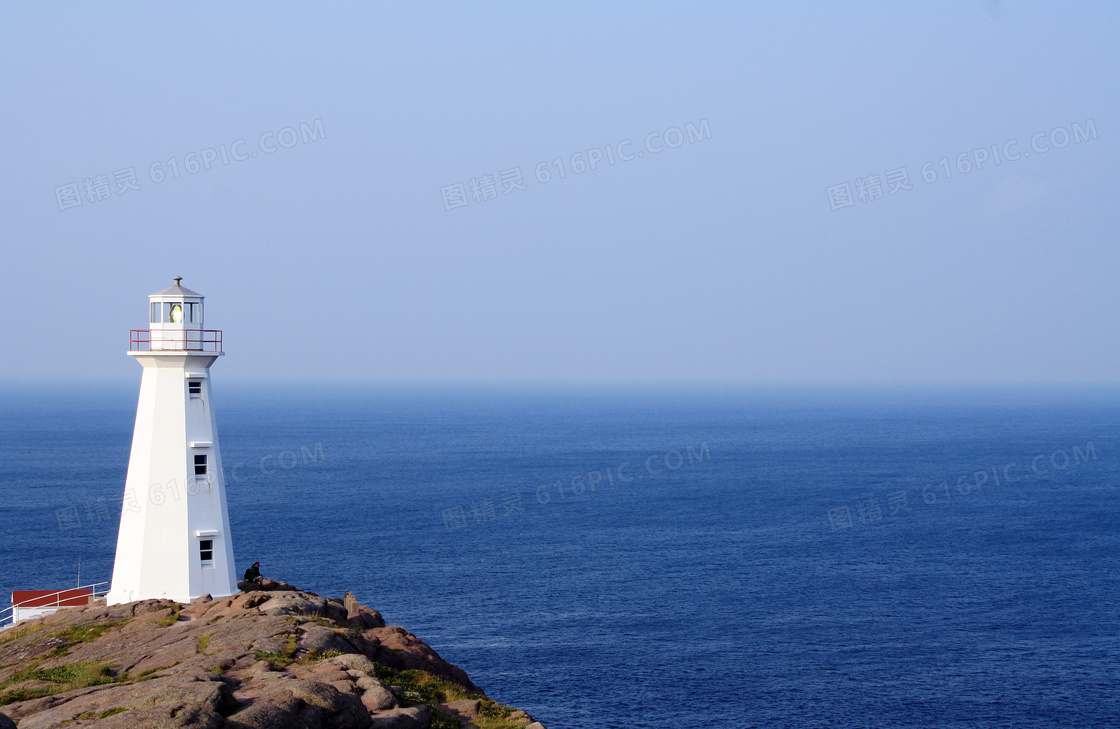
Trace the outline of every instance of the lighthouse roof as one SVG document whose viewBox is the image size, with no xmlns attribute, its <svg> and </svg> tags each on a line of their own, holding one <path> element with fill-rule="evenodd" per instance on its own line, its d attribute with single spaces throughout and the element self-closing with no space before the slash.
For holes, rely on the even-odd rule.
<svg viewBox="0 0 1120 729">
<path fill-rule="evenodd" d="M 175 284 L 165 289 L 152 294 L 149 296 L 182 296 L 203 298 L 201 294 L 195 292 L 180 285 L 181 277 L 177 276 L 173 278 Z"/>
</svg>

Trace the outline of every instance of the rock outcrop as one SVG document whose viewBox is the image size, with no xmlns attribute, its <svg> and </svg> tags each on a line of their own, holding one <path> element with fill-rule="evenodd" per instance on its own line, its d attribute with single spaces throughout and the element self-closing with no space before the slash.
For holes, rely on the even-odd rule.
<svg viewBox="0 0 1120 729">
<path fill-rule="evenodd" d="M 0 632 L 0 728 L 39 729 L 63 726 L 94 726 L 104 729 L 166 729 L 182 727 L 205 729 L 455 729 L 542 729 L 527 713 L 493 702 L 460 670 L 402 627 L 387 626 L 379 613 L 358 603 L 348 592 L 343 600 L 326 599 L 283 583 L 266 580 L 242 586 L 245 593 L 216 599 L 206 595 L 188 604 L 153 599 L 109 607 L 98 605 L 69 609 Z"/>
</svg>

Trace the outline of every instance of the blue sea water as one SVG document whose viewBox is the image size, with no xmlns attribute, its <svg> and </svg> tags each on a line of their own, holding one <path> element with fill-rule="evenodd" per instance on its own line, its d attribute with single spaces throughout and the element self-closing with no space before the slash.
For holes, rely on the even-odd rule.
<svg viewBox="0 0 1120 729">
<path fill-rule="evenodd" d="M 1113 390 L 628 390 L 566 391 L 481 389 L 251 390 L 218 382 L 215 397 L 238 566 L 261 560 L 263 573 L 331 597 L 349 590 L 462 667 L 494 698 L 528 710 L 552 729 L 722 727 L 1120 727 L 1120 394 Z M 109 387 L 90 392 L 38 389 L 6 394 L 0 405 L 0 590 L 54 588 L 81 582 L 109 579 L 136 398 L 136 389 Z"/>
</svg>

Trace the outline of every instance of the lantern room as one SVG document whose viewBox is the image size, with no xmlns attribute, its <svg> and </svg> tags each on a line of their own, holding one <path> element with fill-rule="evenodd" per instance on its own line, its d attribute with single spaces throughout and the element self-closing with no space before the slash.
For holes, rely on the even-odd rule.
<svg viewBox="0 0 1120 729">
<path fill-rule="evenodd" d="M 220 333 L 203 330 L 204 314 L 203 296 L 181 285 L 181 277 L 175 275 L 173 285 L 149 296 L 149 330 L 133 330 L 130 351 L 175 351 L 192 350 L 221 352 Z"/>
</svg>

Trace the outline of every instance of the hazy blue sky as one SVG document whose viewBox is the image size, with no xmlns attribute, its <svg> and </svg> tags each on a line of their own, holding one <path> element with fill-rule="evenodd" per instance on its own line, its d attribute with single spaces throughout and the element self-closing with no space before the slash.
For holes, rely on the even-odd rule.
<svg viewBox="0 0 1120 729">
<path fill-rule="evenodd" d="M 745 3 L 488 5 L 180 6 L 5 3 L 0 9 L 2 293 L 0 378 L 19 380 L 139 379 L 139 368 L 125 356 L 130 328 L 146 327 L 146 295 L 170 284 L 173 274 L 207 297 L 208 326 L 224 329 L 227 354 L 214 374 L 227 380 L 566 382 L 1116 382 L 1120 371 L 1118 308 L 1120 4 L 977 2 L 954 3 L 763 4 Z M 525 188 L 504 190 L 500 173 L 518 168 Z M 592 170 L 575 173 L 594 147 L 604 156 Z M 469 203 L 448 210 L 459 182 Z M 894 181 L 904 167 L 911 190 Z"/>
</svg>

